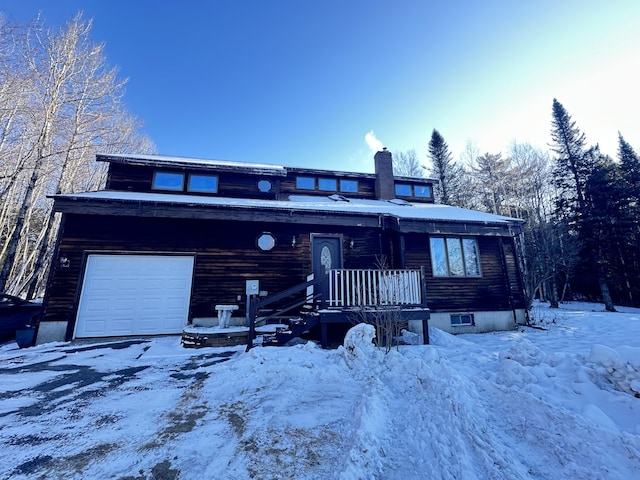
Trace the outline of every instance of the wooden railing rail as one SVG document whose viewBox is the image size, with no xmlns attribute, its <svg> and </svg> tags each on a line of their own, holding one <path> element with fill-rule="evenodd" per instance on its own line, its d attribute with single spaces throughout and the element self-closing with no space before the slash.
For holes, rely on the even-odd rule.
<svg viewBox="0 0 640 480">
<path fill-rule="evenodd" d="M 328 295 L 326 302 L 328 307 L 394 306 L 411 305 L 423 305 L 422 275 L 420 270 L 386 270 L 364 269 L 333 269 L 328 272 Z"/>
</svg>

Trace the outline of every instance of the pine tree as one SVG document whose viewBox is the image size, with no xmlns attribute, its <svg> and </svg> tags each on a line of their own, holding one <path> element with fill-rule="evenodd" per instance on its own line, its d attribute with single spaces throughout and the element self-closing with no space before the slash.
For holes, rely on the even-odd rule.
<svg viewBox="0 0 640 480">
<path fill-rule="evenodd" d="M 587 185 L 591 178 L 591 184 L 601 182 L 603 159 L 597 146 L 587 148 L 585 136 L 562 105 L 554 98 L 552 109 L 552 129 L 551 134 L 553 142 L 551 149 L 556 155 L 553 176 L 554 183 L 557 189 L 556 204 L 557 221 L 564 224 L 568 235 L 577 235 L 580 245 L 580 258 L 585 278 L 595 277 L 599 286 L 602 299 L 607 311 L 615 311 L 608 284 L 609 267 L 603 246 L 608 240 L 606 236 L 607 231 L 601 227 L 598 218 L 599 210 L 593 206 L 600 201 L 596 188 L 590 187 L 590 203 L 587 202 Z"/>
<path fill-rule="evenodd" d="M 628 189 L 628 193 L 634 200 L 639 201 L 640 199 L 640 159 L 632 147 L 628 144 L 619 132 L 619 140 L 618 157 L 621 163 L 621 167 L 625 177 L 624 181 Z"/>
<path fill-rule="evenodd" d="M 584 191 L 586 182 L 594 164 L 592 149 L 586 148 L 586 137 L 580 130 L 562 105 L 554 98 L 552 110 L 552 129 L 551 134 L 553 142 L 550 149 L 557 154 L 555 168 L 553 174 L 555 184 L 558 189 L 558 197 L 555 205 L 560 213 L 569 217 L 579 217 L 584 209 L 585 205 Z"/>
<path fill-rule="evenodd" d="M 448 145 L 440 133 L 434 128 L 428 147 L 428 154 L 432 165 L 429 174 L 439 181 L 435 188 L 435 198 L 438 203 L 463 207 L 467 206 L 462 198 L 463 185 L 467 174 L 462 166 L 456 164 L 450 151 Z"/>
</svg>

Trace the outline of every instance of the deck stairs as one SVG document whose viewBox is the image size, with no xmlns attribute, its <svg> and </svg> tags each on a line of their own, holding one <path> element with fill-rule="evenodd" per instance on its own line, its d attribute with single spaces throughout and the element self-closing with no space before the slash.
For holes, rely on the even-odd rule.
<svg viewBox="0 0 640 480">
<path fill-rule="evenodd" d="M 296 338 L 304 338 L 320 325 L 319 316 L 309 312 L 301 312 L 301 316 L 290 316 L 272 317 L 263 322 L 259 317 L 256 321 L 256 337 L 254 341 L 254 345 L 259 346 L 282 346 L 287 344 L 292 340 Z"/>
</svg>

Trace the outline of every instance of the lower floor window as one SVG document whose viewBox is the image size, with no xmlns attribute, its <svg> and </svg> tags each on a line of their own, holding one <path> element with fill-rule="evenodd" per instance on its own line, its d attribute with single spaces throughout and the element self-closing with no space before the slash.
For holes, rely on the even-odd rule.
<svg viewBox="0 0 640 480">
<path fill-rule="evenodd" d="M 471 277 L 481 277 L 479 250 L 475 238 L 447 237 L 430 237 L 430 244 L 432 267 L 434 276 Z"/>
<path fill-rule="evenodd" d="M 475 325 L 474 318 L 474 314 L 450 314 L 451 326 L 471 325 Z"/>
</svg>

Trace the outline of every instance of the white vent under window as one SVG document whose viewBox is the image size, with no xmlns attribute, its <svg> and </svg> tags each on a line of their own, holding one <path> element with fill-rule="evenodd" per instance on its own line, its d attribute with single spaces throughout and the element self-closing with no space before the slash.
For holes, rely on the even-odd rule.
<svg viewBox="0 0 640 480">
<path fill-rule="evenodd" d="M 328 198 L 334 201 L 350 202 L 349 201 L 349 199 L 348 199 L 342 195 L 338 194 L 335 194 L 328 196 Z"/>
<path fill-rule="evenodd" d="M 401 206 L 411 206 L 411 204 L 405 200 L 396 198 L 388 200 L 386 200 L 390 203 Z"/>
</svg>

